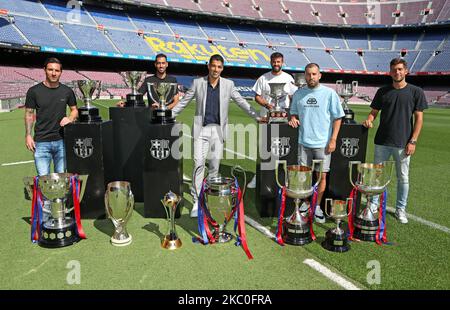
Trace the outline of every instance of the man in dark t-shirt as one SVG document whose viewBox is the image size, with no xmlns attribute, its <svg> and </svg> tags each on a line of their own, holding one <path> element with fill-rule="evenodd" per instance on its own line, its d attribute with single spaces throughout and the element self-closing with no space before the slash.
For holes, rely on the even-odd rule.
<svg viewBox="0 0 450 310">
<path fill-rule="evenodd" d="M 417 140 L 418 140 L 423 123 L 423 110 L 428 108 L 427 102 L 424 93 L 422 89 L 406 82 L 405 77 L 408 72 L 406 60 L 397 57 L 390 62 L 390 75 L 393 81 L 391 85 L 385 86 L 379 89 L 375 95 L 371 105 L 372 110 L 363 124 L 366 128 L 372 128 L 374 120 L 381 110 L 380 123 L 374 139 L 375 144 L 374 161 L 376 164 L 384 162 L 393 156 L 395 162 L 397 177 L 397 191 L 396 210 L 395 215 L 400 223 L 406 224 L 408 221 L 406 215 L 406 210 L 409 187 L 409 167 L 411 155 L 415 152 Z M 373 201 L 376 208 L 378 200 L 377 198 Z"/>
<path fill-rule="evenodd" d="M 63 127 L 68 124 L 73 122 L 78 118 L 78 113 L 75 95 L 70 88 L 60 83 L 59 80 L 62 73 L 62 66 L 59 60 L 55 58 L 49 58 L 45 63 L 44 69 L 46 77 L 44 81 L 30 88 L 27 92 L 25 106 L 25 127 L 26 131 L 25 138 L 27 148 L 34 153 L 35 164 L 38 176 L 50 174 L 50 166 L 52 159 L 54 166 L 54 172 L 59 173 L 65 172 L 65 152 L 63 138 Z M 66 109 L 68 105 L 70 109 L 70 115 L 66 117 Z M 34 126 L 34 138 L 31 134 Z"/>
<path fill-rule="evenodd" d="M 153 89 L 149 91 L 148 83 L 163 83 L 161 82 L 170 83 L 177 83 L 177 79 L 175 77 L 168 75 L 166 71 L 169 64 L 167 61 L 167 56 L 164 54 L 158 54 L 155 58 L 155 63 L 154 63 L 156 71 L 155 75 L 150 76 L 146 77 L 144 81 L 138 90 L 139 93 L 143 94 L 147 94 L 148 101 L 152 108 L 158 108 L 158 102 L 155 101 L 160 99 L 157 94 Z M 167 108 L 172 109 L 179 102 L 178 87 L 174 94 L 167 94 L 168 102 Z M 123 101 L 119 101 L 118 106 L 123 106 L 125 105 Z"/>
</svg>

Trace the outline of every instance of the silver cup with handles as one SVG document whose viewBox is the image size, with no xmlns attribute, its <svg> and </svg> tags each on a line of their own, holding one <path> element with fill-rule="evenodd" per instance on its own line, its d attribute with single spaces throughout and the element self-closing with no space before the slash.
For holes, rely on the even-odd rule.
<svg viewBox="0 0 450 310">
<path fill-rule="evenodd" d="M 326 249 L 330 251 L 337 252 L 347 252 L 350 248 L 348 241 L 346 231 L 340 227 L 340 223 L 351 213 L 352 209 L 352 205 L 353 199 L 348 197 L 346 200 L 335 200 L 328 198 L 325 201 L 325 212 L 327 216 L 333 218 L 336 222 L 336 227 L 327 231 L 325 235 L 325 239 L 322 243 L 322 246 Z"/>
</svg>

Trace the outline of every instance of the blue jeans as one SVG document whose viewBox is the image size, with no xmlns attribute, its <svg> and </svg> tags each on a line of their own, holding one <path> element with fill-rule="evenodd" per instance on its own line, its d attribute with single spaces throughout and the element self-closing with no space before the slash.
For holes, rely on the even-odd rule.
<svg viewBox="0 0 450 310">
<path fill-rule="evenodd" d="M 397 179 L 397 193 L 396 208 L 399 208 L 405 210 L 407 203 L 409 188 L 409 165 L 411 156 L 406 156 L 404 148 L 400 148 L 381 145 L 375 144 L 374 159 L 375 164 L 378 164 L 388 160 L 392 156 L 395 162 L 396 171 Z M 378 202 L 378 196 L 374 198 L 373 202 L 376 203 Z"/>
<path fill-rule="evenodd" d="M 66 161 L 64 143 L 62 139 L 57 141 L 45 142 L 35 142 L 36 149 L 35 147 L 34 157 L 37 174 L 41 176 L 50 174 L 50 166 L 52 159 L 54 164 L 54 173 L 61 173 L 65 172 Z"/>
</svg>

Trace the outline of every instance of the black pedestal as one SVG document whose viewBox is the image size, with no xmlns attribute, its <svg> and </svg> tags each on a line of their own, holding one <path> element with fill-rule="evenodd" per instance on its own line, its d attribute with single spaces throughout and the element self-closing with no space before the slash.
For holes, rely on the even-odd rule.
<svg viewBox="0 0 450 310">
<path fill-rule="evenodd" d="M 330 172 L 327 177 L 327 189 L 324 196 L 328 198 L 344 200 L 349 197 L 352 187 L 349 178 L 349 161 L 358 161 L 365 162 L 368 136 L 368 129 L 361 125 L 357 124 L 342 124 L 337 138 L 336 149 L 332 154 Z M 355 175 L 354 176 L 356 179 L 356 171 L 354 171 Z M 360 195 L 358 195 L 358 200 L 360 200 Z M 324 202 L 325 198 L 321 201 Z"/>
<path fill-rule="evenodd" d="M 126 99 L 125 106 L 128 107 L 145 107 L 145 103 L 144 99 L 143 94 L 128 94 L 126 95 Z"/>
<path fill-rule="evenodd" d="M 287 160 L 287 165 L 292 165 L 297 164 L 298 146 L 298 130 L 291 127 L 287 124 L 260 124 L 258 132 L 258 154 L 256 172 L 256 191 L 255 189 L 256 207 L 261 217 L 277 217 L 279 208 L 278 189 L 275 178 L 275 170 L 276 160 Z M 288 217 L 293 211 L 294 205 L 292 198 L 286 197 L 286 208 L 285 213 Z M 285 185 L 283 169 L 280 166 L 279 175 L 281 185 Z"/>
<path fill-rule="evenodd" d="M 175 118 L 172 115 L 172 110 L 165 109 L 167 110 L 159 109 L 154 109 L 152 112 L 152 123 L 155 124 L 168 124 L 173 123 L 175 122 Z"/>
<path fill-rule="evenodd" d="M 155 218 L 166 218 L 166 214 L 162 205 L 161 200 L 167 192 L 171 191 L 178 195 L 182 196 L 182 175 L 183 177 L 181 138 L 182 140 L 181 124 L 175 123 L 170 124 L 149 124 L 149 131 L 145 138 L 143 178 L 144 184 L 144 216 Z M 176 217 L 180 217 L 181 200 L 176 212 Z"/>
<path fill-rule="evenodd" d="M 335 229 L 331 229 L 326 232 L 325 239 L 321 244 L 323 248 L 333 252 L 346 252 L 350 249 L 350 245 L 348 243 L 347 235 L 346 231 L 342 229 L 342 230 L 337 232 Z"/>
<path fill-rule="evenodd" d="M 81 175 L 85 174 L 89 175 L 88 178 L 84 195 L 80 205 L 81 217 L 94 219 L 105 215 L 104 195 L 107 183 L 114 179 L 113 171 L 114 159 L 112 132 L 112 121 L 104 121 L 106 122 L 86 123 L 78 123 L 70 124 L 64 127 L 64 131 L 67 167 L 67 171 L 71 173 L 76 173 Z"/>
<path fill-rule="evenodd" d="M 99 109 L 96 107 L 91 106 L 89 107 L 86 106 L 78 108 L 79 116 L 79 122 L 86 123 L 97 122 L 101 122 L 102 120 L 99 114 Z"/>
<path fill-rule="evenodd" d="M 131 188 L 136 202 L 144 202 L 143 185 L 143 176 L 145 139 L 147 135 L 151 118 L 151 109 L 147 107 L 123 108 L 115 107 L 109 108 L 110 118 L 113 122 L 114 151 L 115 157 L 115 161 L 114 170 L 115 180 L 127 181 L 131 183 Z"/>
</svg>

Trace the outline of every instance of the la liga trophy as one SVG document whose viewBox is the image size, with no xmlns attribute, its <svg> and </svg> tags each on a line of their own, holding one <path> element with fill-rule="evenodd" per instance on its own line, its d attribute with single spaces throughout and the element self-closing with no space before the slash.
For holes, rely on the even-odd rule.
<svg viewBox="0 0 450 310">
<path fill-rule="evenodd" d="M 145 77 L 146 72 L 138 71 L 128 71 L 126 72 L 122 72 L 121 75 L 126 85 L 131 88 L 131 93 L 127 94 L 126 97 L 125 107 L 144 107 L 145 105 L 143 94 L 139 93 L 138 89 Z"/>
<path fill-rule="evenodd" d="M 84 102 L 84 106 L 78 108 L 79 114 L 79 122 L 87 123 L 96 122 L 101 122 L 102 120 L 99 114 L 99 109 L 93 106 L 92 105 L 92 101 L 100 97 L 101 87 L 101 81 L 95 80 L 77 80 L 76 82 L 77 88 L 74 90 L 78 97 Z M 96 92 L 95 98 L 93 97 Z"/>
<path fill-rule="evenodd" d="M 157 103 L 158 103 L 158 107 L 152 111 L 152 123 L 161 124 L 174 123 L 176 119 L 172 116 L 172 112 L 167 106 L 173 99 L 177 92 L 178 83 L 171 83 L 161 82 L 159 83 L 147 83 L 148 87 L 148 91 L 150 96 L 150 99 Z M 156 93 L 157 98 L 153 97 Z"/>
<path fill-rule="evenodd" d="M 342 104 L 345 115 L 343 121 L 344 124 L 355 124 L 356 122 L 354 119 L 354 113 L 350 108 L 348 104 L 348 100 L 357 94 L 358 82 L 356 81 L 351 82 L 353 83 L 345 83 L 344 84 L 342 80 L 337 80 L 336 83 L 336 91 L 337 93 L 343 100 Z"/>
</svg>

